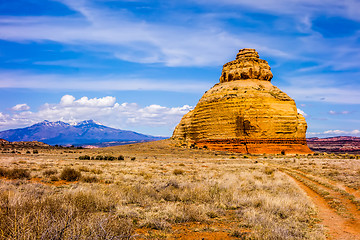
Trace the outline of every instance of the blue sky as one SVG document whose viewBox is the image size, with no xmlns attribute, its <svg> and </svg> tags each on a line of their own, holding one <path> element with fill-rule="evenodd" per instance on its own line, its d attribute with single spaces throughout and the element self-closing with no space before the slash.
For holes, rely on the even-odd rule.
<svg viewBox="0 0 360 240">
<path fill-rule="evenodd" d="M 240 48 L 256 48 L 261 58 L 269 61 L 274 77 L 272 82 L 296 101 L 298 108 L 303 111 L 308 123 L 308 137 L 321 137 L 341 135 L 360 136 L 360 2 L 356 0 L 225 0 L 221 1 L 209 0 L 156 1 L 140 0 L 0 0 L 0 130 L 28 126 L 42 120 L 74 122 L 91 118 L 108 126 L 156 135 L 171 136 L 173 129 L 185 113 L 194 107 L 205 91 L 218 82 L 223 64 L 234 59 Z"/>
</svg>

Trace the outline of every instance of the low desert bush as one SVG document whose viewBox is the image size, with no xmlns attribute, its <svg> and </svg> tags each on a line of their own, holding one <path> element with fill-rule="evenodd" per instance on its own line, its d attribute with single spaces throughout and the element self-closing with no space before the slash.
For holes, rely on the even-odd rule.
<svg viewBox="0 0 360 240">
<path fill-rule="evenodd" d="M 78 159 L 81 160 L 89 160 L 92 158 L 88 155 L 83 155 L 85 156 L 79 156 Z"/>
<path fill-rule="evenodd" d="M 185 172 L 181 169 L 174 169 L 173 172 L 174 175 L 181 175 Z"/>
<path fill-rule="evenodd" d="M 80 171 L 85 172 L 90 172 L 91 171 L 89 167 L 85 166 L 81 166 L 77 169 Z"/>
<path fill-rule="evenodd" d="M 0 175 L 1 177 L 5 177 L 11 179 L 30 179 L 30 171 L 26 169 L 16 168 L 10 169 L 8 170 L 4 168 L 0 168 Z"/>
<path fill-rule="evenodd" d="M 93 159 L 96 160 L 102 160 L 113 161 L 119 159 L 115 157 L 110 155 L 105 156 L 99 155 L 98 155 Z"/>
<path fill-rule="evenodd" d="M 44 171 L 43 174 L 45 176 L 49 177 L 50 176 L 58 173 L 57 169 L 48 169 Z"/>
<path fill-rule="evenodd" d="M 56 175 L 52 175 L 51 177 L 50 175 L 50 181 L 58 181 L 59 179 Z"/>
<path fill-rule="evenodd" d="M 116 157 L 112 156 L 106 156 L 105 155 L 104 160 L 113 161 L 117 159 Z"/>
<path fill-rule="evenodd" d="M 100 181 L 99 180 L 96 176 L 82 176 L 81 179 L 83 182 L 91 183 L 95 183 Z"/>
<path fill-rule="evenodd" d="M 95 169 L 90 169 L 90 173 L 91 172 L 95 174 L 101 174 L 104 172 L 102 170 L 98 169 L 97 169 L 93 168 Z"/>
<path fill-rule="evenodd" d="M 61 173 L 60 177 L 62 180 L 71 181 L 75 181 L 79 180 L 81 176 L 81 172 L 71 168 L 68 167 L 64 169 L 63 170 Z"/>
<path fill-rule="evenodd" d="M 0 177 L 6 177 L 7 171 L 5 168 L 1 168 L 0 166 Z M 360 173 L 360 170 L 359 171 Z"/>
<path fill-rule="evenodd" d="M 273 174 L 275 170 L 273 168 L 269 167 L 265 167 L 264 172 L 266 173 L 264 174 L 271 175 Z"/>
</svg>

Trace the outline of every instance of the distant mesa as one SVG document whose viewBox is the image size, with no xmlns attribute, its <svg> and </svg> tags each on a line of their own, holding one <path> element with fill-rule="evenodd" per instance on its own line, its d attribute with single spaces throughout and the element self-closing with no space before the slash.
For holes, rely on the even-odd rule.
<svg viewBox="0 0 360 240">
<path fill-rule="evenodd" d="M 47 148 L 51 146 L 47 144 L 46 144 L 42 142 L 36 141 L 24 141 L 12 142 L 2 139 L 0 139 L 0 147 L 7 148 Z"/>
<path fill-rule="evenodd" d="M 185 115 L 175 129 L 172 136 L 181 146 L 207 148 L 215 150 L 224 150 L 243 153 L 276 153 L 280 154 L 297 153 L 305 154 L 313 152 L 307 146 L 305 137 L 307 125 L 304 117 L 298 113 L 296 105 L 293 99 L 270 83 L 273 75 L 267 61 L 260 59 L 255 49 L 243 49 L 236 55 L 236 60 L 226 63 L 223 67 L 220 81 L 204 94 L 194 109 Z"/>
<path fill-rule="evenodd" d="M 345 153 L 360 154 L 360 137 L 348 136 L 336 136 L 338 137 L 318 138 L 316 137 L 307 139 L 307 143 L 310 149 L 317 152 L 338 153 Z"/>
<path fill-rule="evenodd" d="M 9 142 L 9 141 L 2 139 L 0 139 L 0 144 L 8 144 Z"/>
</svg>

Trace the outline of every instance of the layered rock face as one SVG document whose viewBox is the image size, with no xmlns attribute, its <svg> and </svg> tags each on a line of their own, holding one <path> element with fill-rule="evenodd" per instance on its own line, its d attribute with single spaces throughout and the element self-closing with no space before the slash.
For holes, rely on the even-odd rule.
<svg viewBox="0 0 360 240">
<path fill-rule="evenodd" d="M 295 103 L 289 96 L 271 84 L 272 74 L 267 61 L 260 59 L 258 53 L 253 49 L 241 49 L 237 55 L 236 60 L 224 64 L 220 82 L 204 94 L 194 109 L 185 115 L 174 131 L 172 138 L 178 141 L 180 145 L 189 146 L 205 147 L 215 150 L 225 150 L 244 153 L 312 153 L 307 146 L 305 136 L 307 125 L 304 117 L 298 113 Z"/>
</svg>

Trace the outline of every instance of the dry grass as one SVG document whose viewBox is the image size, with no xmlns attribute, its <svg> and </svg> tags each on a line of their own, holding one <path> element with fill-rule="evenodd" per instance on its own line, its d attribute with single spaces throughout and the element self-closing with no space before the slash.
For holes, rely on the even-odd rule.
<svg viewBox="0 0 360 240">
<path fill-rule="evenodd" d="M 39 155 L 29 156 L 17 156 L 6 154 L 2 155 L 0 164 L 3 169 L 20 164 L 22 168 L 31 171 L 31 176 L 40 183 L 24 180 L 14 180 L 2 179 L 0 183 L 0 236 L 5 239 L 120 239 L 170 238 L 174 232 L 174 227 L 194 223 L 205 227 L 201 231 L 225 232 L 229 238 L 254 239 L 325 239 L 321 226 L 317 224 L 315 208 L 309 200 L 284 173 L 263 163 L 231 154 L 201 150 L 190 150 L 176 149 L 154 144 L 142 145 L 146 149 L 138 149 L 135 145 L 93 150 L 78 150 L 73 153 L 47 152 L 39 151 Z M 79 160 L 78 157 L 85 154 L 91 157 L 100 155 L 124 156 L 125 160 L 104 161 L 98 160 Z M 69 169 L 82 174 L 79 182 L 74 183 L 57 181 Z M 148 229 L 145 233 L 139 229 Z"/>
<path fill-rule="evenodd" d="M 337 156 L 333 154 L 316 154 L 318 155 L 304 157 L 294 156 L 283 158 L 273 158 L 271 162 L 295 169 L 311 174 L 315 176 L 320 176 L 328 179 L 334 181 L 341 183 L 351 188 L 360 190 L 360 159 L 358 159 L 352 155 L 346 155 L 346 154 Z"/>
<path fill-rule="evenodd" d="M 26 169 L 18 168 L 14 168 L 10 169 L 0 168 L 0 177 L 5 177 L 11 179 L 29 179 L 30 177 L 30 171 Z"/>
</svg>

